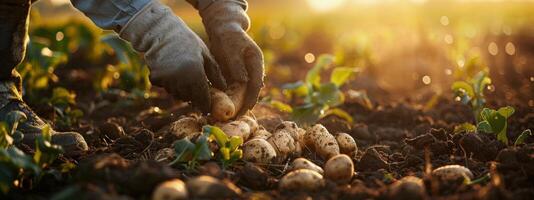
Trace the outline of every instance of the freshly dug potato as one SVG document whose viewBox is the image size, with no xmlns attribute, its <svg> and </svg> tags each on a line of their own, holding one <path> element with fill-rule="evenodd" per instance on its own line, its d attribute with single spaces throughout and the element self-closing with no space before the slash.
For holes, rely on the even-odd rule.
<svg viewBox="0 0 534 200">
<path fill-rule="evenodd" d="M 243 160 L 244 160 L 257 163 L 271 163 L 271 162 L 276 156 L 276 152 L 274 148 L 272 147 L 270 143 L 263 139 L 259 138 L 254 138 L 244 143 L 242 148 L 243 150 Z"/>
<path fill-rule="evenodd" d="M 287 131 L 285 131 L 281 130 L 276 132 L 270 137 L 266 140 L 275 148 L 277 156 L 275 160 L 278 163 L 283 161 L 296 150 L 295 141 Z"/>
<path fill-rule="evenodd" d="M 287 174 L 280 180 L 279 184 L 279 188 L 284 191 L 293 191 L 297 190 L 306 191 L 313 191 L 319 189 L 325 185 L 324 180 L 321 174 L 315 171 L 308 169 L 297 169 L 299 170 L 292 171 Z"/>
<path fill-rule="evenodd" d="M 294 160 L 293 161 L 290 166 L 289 171 L 292 171 L 300 169 L 307 169 L 315 171 L 322 175 L 324 174 L 324 173 L 323 169 L 319 166 L 310 161 L 305 158 L 298 158 Z"/>
<path fill-rule="evenodd" d="M 211 89 L 212 105 L 212 113 L 215 119 L 221 121 L 226 121 L 235 117 L 242 107 L 243 106 L 246 89 L 246 84 L 236 83 L 229 86 L 227 90 L 223 92 L 214 88 Z"/>
<path fill-rule="evenodd" d="M 336 141 L 337 141 L 339 146 L 340 152 L 348 155 L 352 154 L 356 151 L 358 150 L 357 145 L 355 141 L 352 136 L 346 133 L 339 133 L 336 137 Z"/>
<path fill-rule="evenodd" d="M 467 168 L 463 166 L 457 165 L 446 165 L 433 170 L 432 175 L 437 177 L 443 180 L 456 180 L 466 178 L 464 179 L 470 180 L 474 177 L 471 171 Z"/>
<path fill-rule="evenodd" d="M 189 179 L 186 184 L 190 195 L 193 197 L 189 199 L 236 199 L 242 192 L 236 185 L 229 181 L 223 180 L 222 181 L 210 176 L 202 175 L 198 176 Z"/>
<path fill-rule="evenodd" d="M 199 119 L 198 119 L 194 117 L 189 116 L 178 119 L 177 121 L 176 121 L 164 127 L 158 131 L 158 135 L 162 136 L 165 135 L 170 134 L 174 135 L 177 139 L 181 139 L 187 137 L 189 137 L 201 131 L 202 127 L 203 124 L 201 123 Z"/>
<path fill-rule="evenodd" d="M 263 128 L 264 127 L 260 127 L 259 129 L 252 133 L 251 139 L 252 138 L 261 138 L 266 140 L 273 135 L 268 131 Z"/>
<path fill-rule="evenodd" d="M 324 159 L 328 159 L 333 156 L 337 155 L 340 153 L 338 144 L 336 140 L 333 135 L 332 136 L 324 126 L 320 124 L 316 124 L 310 129 L 306 133 L 304 139 L 307 146 L 312 148 L 318 155 Z"/>
<path fill-rule="evenodd" d="M 325 173 L 325 178 L 329 179 L 335 182 L 340 184 L 344 184 L 349 183 L 352 179 L 354 172 L 354 165 L 351 158 L 348 156 L 344 154 L 340 154 L 330 158 L 326 163 L 324 169 Z"/>
<path fill-rule="evenodd" d="M 252 133 L 256 132 L 259 128 L 259 126 L 257 122 L 253 117 L 244 115 L 238 118 L 239 121 L 242 121 L 248 124 L 250 128 L 251 133 Z"/>
<path fill-rule="evenodd" d="M 183 200 L 188 199 L 188 192 L 185 184 L 182 180 L 178 179 L 171 179 L 173 180 L 166 181 L 158 185 L 154 191 L 152 195 L 152 200 Z"/>
<path fill-rule="evenodd" d="M 234 104 L 229 96 L 225 93 L 217 89 L 213 88 L 211 88 L 210 93 L 211 93 L 212 103 L 212 114 L 215 119 L 221 121 L 226 121 L 230 119 L 235 116 L 237 112 Z"/>
<path fill-rule="evenodd" d="M 250 133 L 250 128 L 248 124 L 246 122 L 240 121 L 233 121 L 228 123 L 220 125 L 221 130 L 229 136 L 229 137 L 234 136 L 238 136 L 244 139 L 242 140 L 245 141 L 249 138 L 251 131 Z"/>
<path fill-rule="evenodd" d="M 302 141 L 303 139 L 304 133 L 299 130 L 300 129 L 295 122 L 289 121 L 284 121 L 281 123 L 276 127 L 274 132 L 278 131 L 283 130 L 287 131 L 292 136 L 295 141 Z"/>
<path fill-rule="evenodd" d="M 425 199 L 425 189 L 424 185 L 423 180 L 417 177 L 413 176 L 406 176 L 392 184 L 391 185 L 388 194 L 391 199 L 410 200 L 420 200 Z"/>
</svg>

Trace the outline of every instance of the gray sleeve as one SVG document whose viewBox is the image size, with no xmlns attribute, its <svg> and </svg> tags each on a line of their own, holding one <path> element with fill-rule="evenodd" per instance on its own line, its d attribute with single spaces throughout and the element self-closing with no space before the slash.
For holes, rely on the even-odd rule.
<svg viewBox="0 0 534 200">
<path fill-rule="evenodd" d="M 185 0 L 198 10 L 201 11 L 205 9 L 214 2 L 219 1 L 229 1 L 234 2 L 242 6 L 244 10 L 247 10 L 248 5 L 246 1 L 247 0 Z"/>
<path fill-rule="evenodd" d="M 103 29 L 108 30 L 113 30 L 119 32 L 133 16 L 152 0 L 71 0 L 72 5 L 82 12 L 94 22 L 98 26 Z"/>
</svg>

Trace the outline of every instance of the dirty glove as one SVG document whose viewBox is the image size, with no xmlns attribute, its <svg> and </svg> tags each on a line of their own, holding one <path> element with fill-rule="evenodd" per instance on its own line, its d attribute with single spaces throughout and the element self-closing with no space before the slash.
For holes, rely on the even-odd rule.
<svg viewBox="0 0 534 200">
<path fill-rule="evenodd" d="M 228 83 L 237 82 L 247 83 L 247 87 L 245 99 L 243 106 L 239 114 L 242 114 L 253 107 L 257 102 L 260 90 L 263 86 L 264 69 L 263 68 L 263 56 L 261 50 L 251 38 L 246 33 L 249 27 L 250 22 L 248 17 L 245 12 L 247 4 L 244 0 L 197 0 L 195 5 L 195 1 L 189 0 L 199 11 L 204 25 L 210 41 L 210 50 L 221 67 L 226 79 Z"/>
<path fill-rule="evenodd" d="M 184 101 L 191 101 L 194 107 L 198 107 L 202 111 L 206 113 L 210 111 L 211 105 L 211 100 L 209 90 L 209 80 L 217 88 L 223 90 L 226 88 L 226 83 L 216 62 L 210 54 L 208 49 L 201 39 L 191 30 L 188 28 L 184 22 L 173 14 L 169 7 L 163 5 L 157 1 L 152 1 L 141 10 L 124 26 L 120 32 L 120 37 L 130 42 L 137 51 L 144 52 L 145 59 L 150 69 L 150 80 L 154 85 L 164 87 L 171 94 L 177 98 Z"/>
</svg>

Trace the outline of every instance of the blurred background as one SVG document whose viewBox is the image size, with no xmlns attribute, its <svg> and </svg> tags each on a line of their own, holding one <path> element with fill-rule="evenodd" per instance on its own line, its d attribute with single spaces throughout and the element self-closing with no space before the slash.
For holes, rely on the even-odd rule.
<svg viewBox="0 0 534 200">
<path fill-rule="evenodd" d="M 335 66 L 341 66 L 359 68 L 359 72 L 346 87 L 353 89 L 366 89 L 371 99 L 378 101 L 388 101 L 406 98 L 423 102 L 436 95 L 449 94 L 452 81 L 466 78 L 481 70 L 489 70 L 493 83 L 486 88 L 486 92 L 502 99 L 518 101 L 534 107 L 533 93 L 534 69 L 534 1 L 488 0 L 459 0 L 453 1 L 429 0 L 249 0 L 249 13 L 252 23 L 250 34 L 264 51 L 267 71 L 267 86 L 262 95 L 276 97 L 280 92 L 276 90 L 284 84 L 301 80 L 320 54 L 330 54 L 335 56 Z M 110 32 L 100 30 L 72 6 L 68 0 L 41 0 L 33 6 L 31 22 L 31 50 L 26 63 L 58 53 L 65 57 L 54 67 L 44 66 L 48 79 L 47 84 L 58 84 L 71 89 L 78 87 L 90 88 L 99 91 L 111 88 L 147 90 L 150 86 L 146 78 L 146 70 L 142 60 L 125 47 L 122 52 Z M 184 1 L 166 0 L 166 4 L 172 7 L 177 15 L 183 18 L 202 38 L 206 39 L 200 19 L 193 8 Z M 19 70 L 24 71 L 24 63 Z M 51 71 L 54 76 L 48 77 Z"/>
</svg>

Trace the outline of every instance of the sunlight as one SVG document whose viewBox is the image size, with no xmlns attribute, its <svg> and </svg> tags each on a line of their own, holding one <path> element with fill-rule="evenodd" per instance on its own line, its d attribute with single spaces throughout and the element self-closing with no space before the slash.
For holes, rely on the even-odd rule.
<svg viewBox="0 0 534 200">
<path fill-rule="evenodd" d="M 311 8 L 316 11 L 320 12 L 324 12 L 333 10 L 341 6 L 345 1 L 346 0 L 307 0 L 308 3 Z"/>
</svg>

